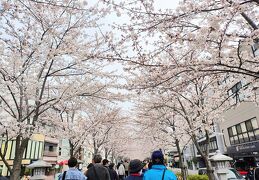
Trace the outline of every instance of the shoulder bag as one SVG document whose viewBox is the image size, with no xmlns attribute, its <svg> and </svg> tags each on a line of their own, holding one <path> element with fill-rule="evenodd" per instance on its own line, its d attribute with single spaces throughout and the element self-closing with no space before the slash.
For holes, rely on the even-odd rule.
<svg viewBox="0 0 259 180">
<path fill-rule="evenodd" d="M 167 169 L 164 169 L 162 177 L 162 180 L 164 180 L 165 173 Z"/>
<path fill-rule="evenodd" d="M 66 174 L 67 171 L 64 171 L 62 178 L 62 180 L 65 180 Z"/>
</svg>

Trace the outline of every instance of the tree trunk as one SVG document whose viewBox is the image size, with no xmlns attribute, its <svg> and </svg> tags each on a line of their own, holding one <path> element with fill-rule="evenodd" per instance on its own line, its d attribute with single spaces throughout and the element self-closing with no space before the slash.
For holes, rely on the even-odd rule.
<svg viewBox="0 0 259 180">
<path fill-rule="evenodd" d="M 104 148 L 105 152 L 105 159 L 108 159 L 108 148 Z"/>
<path fill-rule="evenodd" d="M 98 148 L 94 148 L 94 155 L 97 155 L 99 152 Z"/>
<path fill-rule="evenodd" d="M 74 146 L 71 140 L 69 140 L 70 152 L 70 157 L 74 157 Z"/>
<path fill-rule="evenodd" d="M 111 162 L 113 162 L 114 164 L 115 160 L 115 153 L 113 149 L 112 151 L 111 158 Z"/>
<path fill-rule="evenodd" d="M 204 160 L 206 165 L 207 170 L 207 174 L 209 178 L 209 180 L 215 180 L 214 173 L 214 171 L 212 167 L 211 163 L 207 157 L 205 157 L 207 158 L 203 157 Z"/>
<path fill-rule="evenodd" d="M 10 175 L 10 180 L 18 180 L 20 179 L 21 167 L 23 156 L 25 150 L 28 144 L 29 138 L 23 139 L 22 140 L 20 134 L 19 137 L 18 135 L 16 139 L 15 156 L 13 162 L 13 168 L 11 172 L 10 171 L 11 177 Z"/>
<path fill-rule="evenodd" d="M 209 137 L 207 130 L 206 133 L 206 141 L 205 141 L 207 146 L 206 148 L 206 152 L 203 152 L 200 147 L 195 134 L 192 134 L 192 140 L 196 147 L 202 158 L 204 159 L 207 170 L 207 174 L 209 178 L 209 180 L 215 180 L 214 173 L 213 173 L 214 171 L 212 167 L 211 162 L 209 160 L 209 148 L 208 150 L 209 140 L 210 140 Z"/>
<path fill-rule="evenodd" d="M 183 179 L 183 180 L 187 180 L 187 171 L 185 167 L 184 168 L 183 158 L 182 158 L 180 146 L 179 141 L 180 140 L 176 139 L 176 145 L 179 156 L 179 166 L 181 170 L 181 175 Z"/>
</svg>

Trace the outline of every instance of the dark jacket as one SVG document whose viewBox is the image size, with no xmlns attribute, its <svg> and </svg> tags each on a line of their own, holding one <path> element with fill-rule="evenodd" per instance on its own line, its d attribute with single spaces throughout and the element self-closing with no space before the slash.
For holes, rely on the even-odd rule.
<svg viewBox="0 0 259 180">
<path fill-rule="evenodd" d="M 110 176 L 110 179 L 113 180 L 119 180 L 118 174 L 117 173 L 114 169 L 108 168 Z"/>
<path fill-rule="evenodd" d="M 249 170 L 249 171 L 246 177 L 246 180 L 254 180 L 254 171 L 253 170 Z"/>
<path fill-rule="evenodd" d="M 101 164 L 95 164 L 94 166 L 88 169 L 86 175 L 88 179 L 87 180 L 111 180 L 110 177 L 108 169 Z M 96 177 L 97 175 L 98 177 Z M 99 179 L 97 178 L 99 177 Z"/>
<path fill-rule="evenodd" d="M 137 176 L 132 175 L 128 176 L 125 180 L 143 180 L 143 176 Z"/>
</svg>

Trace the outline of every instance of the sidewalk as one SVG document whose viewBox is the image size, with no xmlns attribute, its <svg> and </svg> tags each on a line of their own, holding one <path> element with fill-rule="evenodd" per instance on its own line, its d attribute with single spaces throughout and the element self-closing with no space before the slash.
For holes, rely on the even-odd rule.
<svg viewBox="0 0 259 180">
<path fill-rule="evenodd" d="M 198 170 L 192 170 L 188 169 L 188 175 L 193 175 L 198 174 Z M 180 173 L 181 171 L 181 169 L 179 168 L 167 168 L 173 171 L 175 173 Z"/>
</svg>

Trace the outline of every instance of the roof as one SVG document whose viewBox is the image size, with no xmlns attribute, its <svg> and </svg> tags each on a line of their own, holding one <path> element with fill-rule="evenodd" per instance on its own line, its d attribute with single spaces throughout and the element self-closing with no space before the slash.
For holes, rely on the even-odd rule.
<svg viewBox="0 0 259 180">
<path fill-rule="evenodd" d="M 53 166 L 49 163 L 45 161 L 40 159 L 41 160 L 38 160 L 27 166 L 27 168 L 34 169 L 32 168 L 41 167 L 51 167 Z"/>
<path fill-rule="evenodd" d="M 230 161 L 234 159 L 230 157 L 222 154 L 221 153 L 219 150 L 217 150 L 215 155 L 210 158 L 208 158 L 212 161 Z"/>
</svg>

